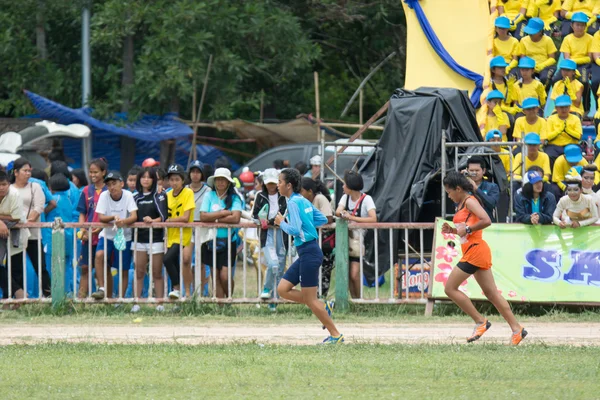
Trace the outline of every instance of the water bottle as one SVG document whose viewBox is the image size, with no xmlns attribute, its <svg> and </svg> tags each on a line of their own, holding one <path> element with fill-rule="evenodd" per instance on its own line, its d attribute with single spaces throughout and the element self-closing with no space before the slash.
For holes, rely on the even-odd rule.
<svg viewBox="0 0 600 400">
<path fill-rule="evenodd" d="M 586 158 L 587 158 L 589 162 L 593 162 L 594 154 L 594 145 L 591 136 L 588 136 L 587 141 L 586 154 Z"/>
</svg>

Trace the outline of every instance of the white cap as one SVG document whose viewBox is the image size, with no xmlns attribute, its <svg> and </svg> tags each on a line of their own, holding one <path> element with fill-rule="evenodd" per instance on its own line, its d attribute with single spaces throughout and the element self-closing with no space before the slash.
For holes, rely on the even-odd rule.
<svg viewBox="0 0 600 400">
<path fill-rule="evenodd" d="M 279 176 L 279 172 L 277 169 L 273 168 L 267 168 L 262 174 L 263 182 L 266 184 L 270 183 L 274 183 L 277 184 L 278 182 Z"/>
<path fill-rule="evenodd" d="M 322 163 L 322 159 L 320 155 L 314 155 L 310 160 L 310 164 L 311 166 L 316 165 L 320 166 Z"/>
<path fill-rule="evenodd" d="M 210 187 L 214 188 L 214 180 L 219 177 L 227 179 L 227 180 L 232 183 L 236 183 L 235 182 L 231 177 L 231 172 L 229 169 L 225 168 L 217 168 L 213 176 L 209 177 L 207 181 L 207 183 Z"/>
</svg>

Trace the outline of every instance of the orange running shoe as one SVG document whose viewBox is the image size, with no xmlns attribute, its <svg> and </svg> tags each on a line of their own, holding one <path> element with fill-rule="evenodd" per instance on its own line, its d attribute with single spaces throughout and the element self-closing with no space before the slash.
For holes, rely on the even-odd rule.
<svg viewBox="0 0 600 400">
<path fill-rule="evenodd" d="M 521 328 L 521 329 L 518 333 L 514 333 L 511 338 L 511 345 L 517 346 L 527 335 L 529 333 L 523 328 Z"/>
<path fill-rule="evenodd" d="M 482 324 L 478 325 L 476 325 L 471 336 L 467 338 L 467 342 L 470 343 L 475 341 L 481 338 L 486 331 L 491 327 L 491 323 L 486 319 Z"/>
</svg>

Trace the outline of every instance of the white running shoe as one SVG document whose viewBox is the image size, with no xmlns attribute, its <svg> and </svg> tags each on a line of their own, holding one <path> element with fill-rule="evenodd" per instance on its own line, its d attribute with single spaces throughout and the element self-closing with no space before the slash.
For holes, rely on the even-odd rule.
<svg viewBox="0 0 600 400">
<path fill-rule="evenodd" d="M 181 295 L 179 290 L 174 290 L 170 292 L 168 296 L 169 296 L 169 298 L 173 300 L 177 300 L 181 298 Z"/>
<path fill-rule="evenodd" d="M 156 307 L 156 311 L 159 312 L 164 312 L 165 310 L 164 306 L 163 305 L 159 305 Z"/>
<path fill-rule="evenodd" d="M 137 304 L 136 304 L 132 307 L 131 312 L 132 313 L 136 313 L 140 311 L 141 307 Z"/>
</svg>

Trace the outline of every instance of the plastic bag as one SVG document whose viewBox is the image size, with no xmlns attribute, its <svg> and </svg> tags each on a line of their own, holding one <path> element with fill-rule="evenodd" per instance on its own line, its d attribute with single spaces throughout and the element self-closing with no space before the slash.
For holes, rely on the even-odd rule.
<svg viewBox="0 0 600 400">
<path fill-rule="evenodd" d="M 115 236 L 113 240 L 114 245 L 116 250 L 118 251 L 122 251 L 126 249 L 126 240 L 124 236 L 124 232 L 123 228 L 118 228 Z"/>
<path fill-rule="evenodd" d="M 267 229 L 268 227 L 268 214 L 269 208 L 268 204 L 265 204 L 261 209 L 258 214 L 258 216 L 261 226 L 262 229 Z"/>
</svg>

